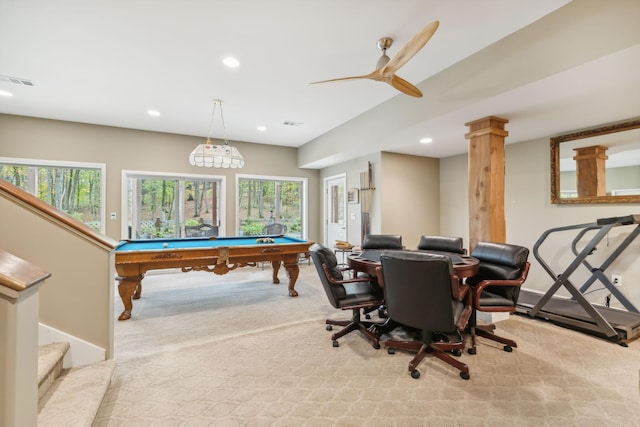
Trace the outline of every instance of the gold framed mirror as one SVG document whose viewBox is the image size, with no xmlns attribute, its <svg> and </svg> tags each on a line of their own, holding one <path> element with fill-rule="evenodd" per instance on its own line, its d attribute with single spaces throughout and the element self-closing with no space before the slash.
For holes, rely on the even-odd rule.
<svg viewBox="0 0 640 427">
<path fill-rule="evenodd" d="M 630 203 L 640 203 L 640 118 L 554 137 L 550 138 L 551 158 L 551 203 L 556 204 Z"/>
</svg>

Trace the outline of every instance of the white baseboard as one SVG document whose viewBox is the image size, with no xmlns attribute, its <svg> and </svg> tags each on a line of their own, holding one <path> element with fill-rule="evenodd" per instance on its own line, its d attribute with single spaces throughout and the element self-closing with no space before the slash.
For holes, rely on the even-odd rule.
<svg viewBox="0 0 640 427">
<path fill-rule="evenodd" d="M 42 345 L 54 342 L 69 342 L 70 348 L 63 360 L 63 367 L 68 368 L 82 366 L 97 363 L 106 360 L 106 350 L 93 344 L 41 323 L 39 323 L 38 344 Z"/>
</svg>

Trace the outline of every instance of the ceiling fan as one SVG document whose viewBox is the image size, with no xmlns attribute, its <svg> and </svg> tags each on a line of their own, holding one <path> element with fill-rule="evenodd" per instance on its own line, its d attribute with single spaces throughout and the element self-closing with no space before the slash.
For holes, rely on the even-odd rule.
<svg viewBox="0 0 640 427">
<path fill-rule="evenodd" d="M 386 50 L 392 45 L 393 39 L 387 37 L 379 39 L 377 44 L 379 48 L 383 53 L 379 60 L 374 71 L 368 74 L 313 82 L 311 84 L 348 80 L 363 79 L 369 79 L 386 83 L 392 86 L 401 92 L 414 97 L 423 97 L 422 92 L 412 84 L 405 80 L 395 74 L 397 70 L 410 60 L 431 38 L 439 26 L 439 21 L 434 21 L 426 26 L 419 32 L 412 37 L 398 52 L 391 60 L 386 54 Z"/>
</svg>

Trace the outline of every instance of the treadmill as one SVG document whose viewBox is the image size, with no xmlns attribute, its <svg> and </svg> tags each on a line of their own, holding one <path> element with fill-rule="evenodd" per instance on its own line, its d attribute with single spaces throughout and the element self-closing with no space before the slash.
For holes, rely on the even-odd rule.
<svg viewBox="0 0 640 427">
<path fill-rule="evenodd" d="M 542 294 L 524 289 L 520 291 L 516 311 L 547 320 L 559 325 L 595 335 L 618 343 L 623 346 L 640 336 L 640 312 L 607 277 L 604 272 L 640 233 L 640 215 L 629 215 L 629 216 L 598 219 L 595 223 L 589 223 L 553 228 L 545 231 L 534 245 L 533 250 L 534 256 L 555 282 L 546 293 Z M 539 249 L 550 234 L 568 231 L 578 232 L 570 245 L 575 258 L 561 274 L 555 273 L 539 254 Z M 620 226 L 630 227 L 630 232 L 626 237 L 600 266 L 593 267 L 586 258 L 596 249 L 596 245 L 607 235 L 612 228 Z M 589 287 L 597 280 L 624 306 L 625 310 L 592 304 L 584 296 Z M 579 289 L 568 280 L 581 264 L 592 273 Z M 587 232 L 597 232 L 580 252 L 576 246 Z M 573 296 L 569 298 L 553 295 L 563 286 Z"/>
</svg>

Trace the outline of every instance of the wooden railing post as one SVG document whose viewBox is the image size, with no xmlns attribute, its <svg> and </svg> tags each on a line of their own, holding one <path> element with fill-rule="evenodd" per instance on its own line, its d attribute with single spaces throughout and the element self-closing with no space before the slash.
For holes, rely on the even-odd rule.
<svg viewBox="0 0 640 427">
<path fill-rule="evenodd" d="M 38 406 L 38 356 L 39 288 L 51 274 L 17 257 L 0 250 L 0 344 L 0 416 L 0 425 L 8 427 L 29 426 L 37 426 Z"/>
</svg>

